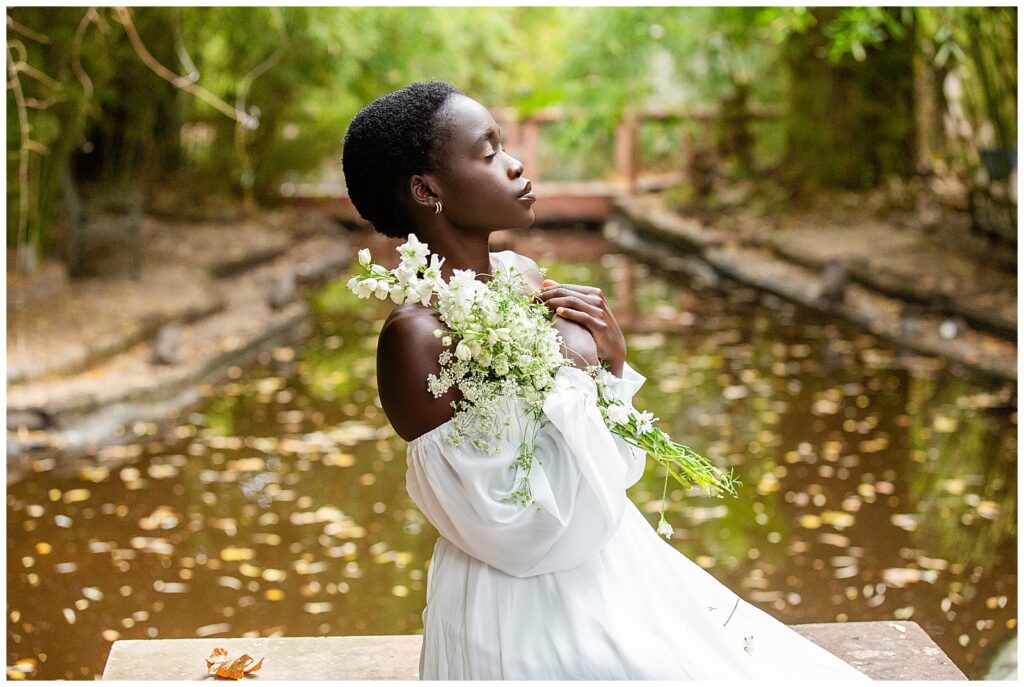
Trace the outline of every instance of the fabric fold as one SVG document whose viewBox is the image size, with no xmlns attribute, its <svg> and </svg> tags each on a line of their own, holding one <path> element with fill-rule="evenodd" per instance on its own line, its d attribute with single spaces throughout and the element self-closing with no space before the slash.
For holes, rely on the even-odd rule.
<svg viewBox="0 0 1024 687">
<path fill-rule="evenodd" d="M 513 466 L 521 438 L 533 429 L 525 413 L 519 412 L 498 455 L 489 455 L 466 446 L 452 447 L 445 441 L 445 425 L 409 443 L 407 455 L 407 492 L 423 513 L 444 537 L 468 554 L 514 577 L 526 577 L 575 567 L 593 556 L 614 534 L 622 518 L 625 488 L 639 479 L 643 472 L 643 458 L 608 430 L 597 407 L 595 382 L 585 371 L 564 366 L 555 377 L 555 388 L 548 394 L 535 435 L 535 461 L 528 475 Z M 522 477 L 528 479 L 535 503 L 524 506 L 502 500 Z M 643 377 L 634 372 L 621 388 L 632 396 Z"/>
</svg>

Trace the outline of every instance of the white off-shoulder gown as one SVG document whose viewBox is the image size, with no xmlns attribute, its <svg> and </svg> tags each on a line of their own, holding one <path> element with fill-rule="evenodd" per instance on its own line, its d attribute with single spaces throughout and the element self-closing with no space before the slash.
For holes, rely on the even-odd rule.
<svg viewBox="0 0 1024 687">
<path fill-rule="evenodd" d="M 702 679 L 867 680 L 864 674 L 739 597 L 660 537 L 624 492 L 642 476 L 646 457 L 607 430 L 596 404 L 595 381 L 582 370 L 566 366 L 559 371 L 536 436 L 536 458 L 529 476 L 536 505 L 525 507 L 501 501 L 513 487 L 517 470 L 511 469 L 526 418 L 521 405 L 509 401 L 509 411 L 514 417 L 499 454 L 490 456 L 465 443 L 453 449 L 445 440 L 450 421 L 411 441 L 407 451 L 407 490 L 412 499 L 440 533 L 429 568 L 420 667 L 420 679 Z M 646 379 L 626 364 L 622 378 L 613 382 L 613 393 L 628 405 Z"/>
</svg>

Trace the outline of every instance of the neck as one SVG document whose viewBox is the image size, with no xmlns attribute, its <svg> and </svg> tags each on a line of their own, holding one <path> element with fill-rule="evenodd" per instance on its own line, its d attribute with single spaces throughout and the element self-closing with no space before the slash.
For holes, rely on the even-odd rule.
<svg viewBox="0 0 1024 687">
<path fill-rule="evenodd" d="M 478 275 L 478 279 L 485 282 L 489 280 L 492 269 L 489 247 L 489 236 L 474 236 L 458 235 L 448 229 L 435 228 L 435 231 L 430 232 L 429 238 L 425 237 L 421 240 L 429 244 L 430 251 L 446 259 L 440 273 L 446 281 L 453 276 L 454 270 L 472 270 Z"/>
</svg>

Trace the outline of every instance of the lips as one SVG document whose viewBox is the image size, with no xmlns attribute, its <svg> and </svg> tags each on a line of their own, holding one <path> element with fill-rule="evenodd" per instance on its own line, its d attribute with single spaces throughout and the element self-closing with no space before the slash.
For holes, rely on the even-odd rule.
<svg viewBox="0 0 1024 687">
<path fill-rule="evenodd" d="M 517 197 L 518 199 L 535 200 L 536 198 L 532 191 L 532 184 L 528 180 L 524 189 Z"/>
</svg>

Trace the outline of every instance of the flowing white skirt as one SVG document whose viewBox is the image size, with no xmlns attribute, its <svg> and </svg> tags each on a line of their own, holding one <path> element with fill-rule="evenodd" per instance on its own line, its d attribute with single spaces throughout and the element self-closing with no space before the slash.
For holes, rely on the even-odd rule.
<svg viewBox="0 0 1024 687">
<path fill-rule="evenodd" d="M 527 577 L 512 577 L 469 556 L 442 537 L 438 539 L 428 573 L 427 605 L 423 613 L 424 634 L 420 660 L 420 679 L 587 679 L 714 679 L 867 680 L 862 673 L 761 610 L 744 601 L 657 535 L 642 514 L 630 503 L 614 537 L 597 556 L 573 569 Z"/>
<path fill-rule="evenodd" d="M 420 679 L 757 679 L 810 680 L 869 679 L 853 667 L 743 600 L 659 536 L 624 492 L 643 475 L 645 456 L 608 431 L 598 410 L 593 379 L 578 369 L 562 368 L 544 406 L 544 421 L 535 434 L 537 463 L 528 474 L 536 504 L 525 508 L 502 501 L 522 473 L 511 469 L 524 429 L 523 408 L 509 408 L 517 421 L 500 453 L 489 456 L 464 444 L 454 448 L 444 440 L 453 427 L 447 422 L 408 444 L 406 486 L 411 498 L 440 533 L 429 568 L 420 669 Z M 614 382 L 611 394 L 628 404 L 645 379 L 626 364 L 623 378 Z"/>
</svg>

